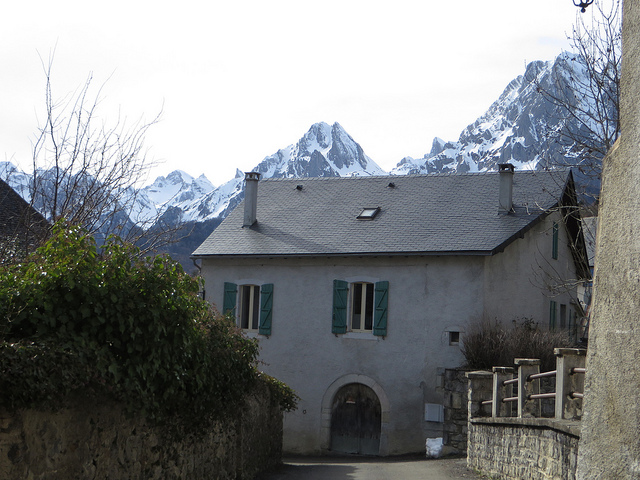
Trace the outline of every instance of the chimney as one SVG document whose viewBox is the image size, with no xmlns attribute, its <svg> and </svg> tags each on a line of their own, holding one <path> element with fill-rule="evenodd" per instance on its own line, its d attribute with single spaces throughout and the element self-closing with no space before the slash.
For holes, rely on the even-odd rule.
<svg viewBox="0 0 640 480">
<path fill-rule="evenodd" d="M 512 211 L 513 204 L 512 199 L 514 168 L 513 164 L 507 163 L 505 164 L 499 164 L 499 213 L 508 213 Z"/>
<path fill-rule="evenodd" d="M 250 227 L 256 222 L 257 202 L 258 184 L 260 177 L 260 173 L 256 172 L 245 172 L 245 188 L 244 211 L 244 216 L 243 227 Z"/>
</svg>

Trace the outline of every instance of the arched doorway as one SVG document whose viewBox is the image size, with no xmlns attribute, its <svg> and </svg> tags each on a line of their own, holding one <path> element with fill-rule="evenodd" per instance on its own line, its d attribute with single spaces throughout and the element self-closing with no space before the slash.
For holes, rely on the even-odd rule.
<svg viewBox="0 0 640 480">
<path fill-rule="evenodd" d="M 330 449 L 335 452 L 368 455 L 378 455 L 380 448 L 381 416 L 381 405 L 377 395 L 370 387 L 359 383 L 351 383 L 340 388 L 335 395 L 332 403 L 331 414 L 331 430 Z"/>
</svg>

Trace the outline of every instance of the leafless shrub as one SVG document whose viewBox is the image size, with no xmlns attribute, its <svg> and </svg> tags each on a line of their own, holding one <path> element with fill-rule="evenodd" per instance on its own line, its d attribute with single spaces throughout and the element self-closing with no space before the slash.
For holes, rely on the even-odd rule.
<svg viewBox="0 0 640 480">
<path fill-rule="evenodd" d="M 565 348 L 574 346 L 567 332 L 563 331 L 551 331 L 541 328 L 533 320 L 515 321 L 506 325 L 498 322 L 484 319 L 471 324 L 463 338 L 462 352 L 465 357 L 466 363 L 465 368 L 490 370 L 493 366 L 514 366 L 514 358 L 536 358 L 541 360 L 541 370 L 554 370 L 555 364 L 554 348 Z"/>
</svg>

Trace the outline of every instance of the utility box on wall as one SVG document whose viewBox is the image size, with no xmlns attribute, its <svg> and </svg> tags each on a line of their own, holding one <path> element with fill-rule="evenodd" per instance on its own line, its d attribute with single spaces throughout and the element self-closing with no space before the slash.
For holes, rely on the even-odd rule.
<svg viewBox="0 0 640 480">
<path fill-rule="evenodd" d="M 425 406 L 425 412 L 424 419 L 425 421 L 443 423 L 444 421 L 444 409 L 443 405 L 438 404 L 426 403 Z"/>
</svg>

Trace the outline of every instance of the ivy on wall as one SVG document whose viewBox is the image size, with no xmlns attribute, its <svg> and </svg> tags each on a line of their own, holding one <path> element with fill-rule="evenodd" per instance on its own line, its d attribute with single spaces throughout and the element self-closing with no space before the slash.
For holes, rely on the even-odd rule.
<svg viewBox="0 0 640 480">
<path fill-rule="evenodd" d="M 50 240 L 22 263 L 0 268 L 0 405 L 11 408 L 44 405 L 73 391 L 94 394 L 107 394 L 124 401 L 132 411 L 156 419 L 175 414 L 197 421 L 205 414 L 215 417 L 238 407 L 244 395 L 256 381 L 267 378 L 256 370 L 257 342 L 243 336 L 232 320 L 217 313 L 198 296 L 200 284 L 167 256 L 140 258 L 138 248 L 111 236 L 103 247 L 98 248 L 94 240 L 80 229 L 58 222 Z M 284 410 L 295 408 L 296 396 L 288 386 L 269 379 L 268 384 Z"/>
</svg>

